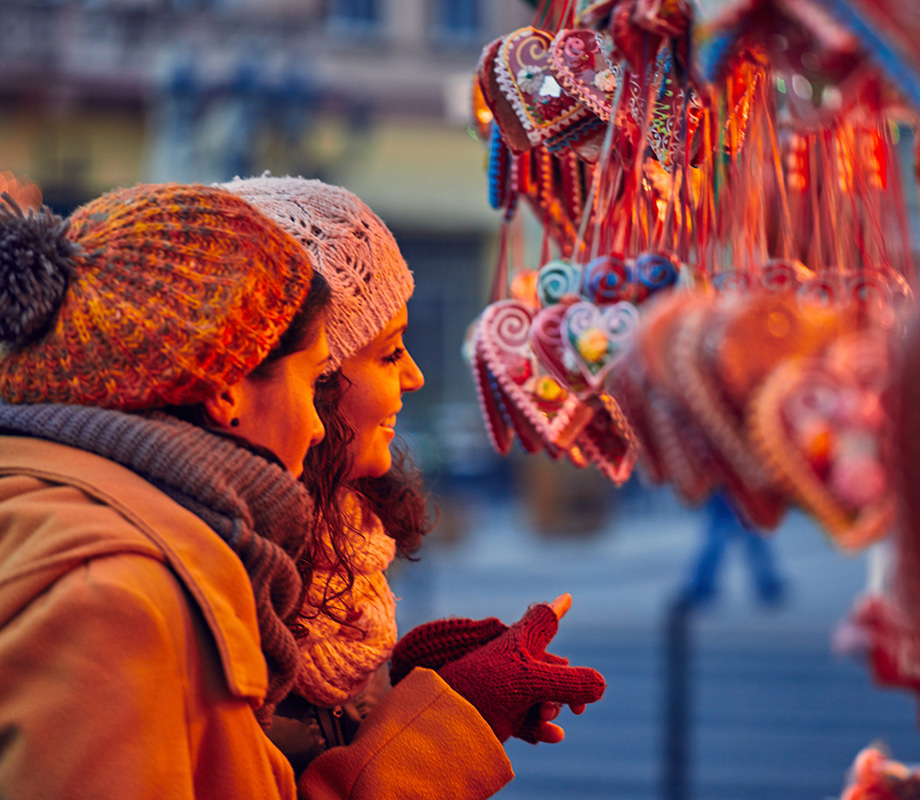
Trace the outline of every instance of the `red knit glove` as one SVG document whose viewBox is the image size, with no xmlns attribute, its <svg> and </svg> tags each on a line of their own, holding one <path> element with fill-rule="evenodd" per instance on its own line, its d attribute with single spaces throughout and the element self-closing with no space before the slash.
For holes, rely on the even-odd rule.
<svg viewBox="0 0 920 800">
<path fill-rule="evenodd" d="M 566 659 L 545 652 L 545 648 L 558 630 L 558 619 L 552 608 L 546 603 L 532 606 L 521 620 L 454 661 L 443 659 L 446 663 L 438 669 L 440 675 L 452 688 L 474 705 L 502 742 L 513 736 L 534 743 L 541 740 L 540 705 L 546 703 L 578 705 L 599 700 L 606 687 L 603 677 L 590 667 L 569 667 Z M 476 637 L 497 629 L 494 618 L 477 623 L 467 620 L 458 628 L 468 635 L 449 639 L 449 644 L 462 649 L 462 643 L 472 644 Z M 413 641 L 424 639 L 426 633 L 437 633 L 448 620 L 423 626 L 410 632 Z M 423 648 L 416 643 L 413 652 L 437 652 L 437 644 L 430 639 Z"/>
<path fill-rule="evenodd" d="M 455 618 L 439 620 L 421 625 L 413 629 L 398 641 L 391 656 L 390 679 L 393 687 L 417 666 L 439 671 L 445 664 L 459 659 L 508 630 L 507 626 L 494 616 L 481 620 Z"/>
</svg>

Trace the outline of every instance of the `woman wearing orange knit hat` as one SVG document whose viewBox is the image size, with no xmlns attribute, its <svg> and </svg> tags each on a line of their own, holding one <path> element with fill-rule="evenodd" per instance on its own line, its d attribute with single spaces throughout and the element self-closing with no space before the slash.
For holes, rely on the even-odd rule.
<svg viewBox="0 0 920 800">
<path fill-rule="evenodd" d="M 116 190 L 78 209 L 67 223 L 46 209 L 24 214 L 7 195 L 0 203 L 0 670 L 0 797 L 293 797 L 294 775 L 264 734 L 276 702 L 287 693 L 297 672 L 297 647 L 287 621 L 303 595 L 297 561 L 312 521 L 313 501 L 298 480 L 305 452 L 324 435 L 313 404 L 313 387 L 329 358 L 321 315 L 329 288 L 290 238 L 238 197 L 210 187 L 167 185 Z"/>
</svg>

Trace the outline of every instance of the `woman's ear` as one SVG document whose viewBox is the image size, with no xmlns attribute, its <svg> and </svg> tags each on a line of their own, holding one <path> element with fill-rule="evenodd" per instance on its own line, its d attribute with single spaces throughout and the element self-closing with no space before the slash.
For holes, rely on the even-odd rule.
<svg viewBox="0 0 920 800">
<path fill-rule="evenodd" d="M 239 385 L 237 384 L 214 393 L 203 401 L 204 409 L 217 428 L 228 429 L 238 426 L 241 413 L 241 404 L 242 394 L 239 390 Z"/>
</svg>

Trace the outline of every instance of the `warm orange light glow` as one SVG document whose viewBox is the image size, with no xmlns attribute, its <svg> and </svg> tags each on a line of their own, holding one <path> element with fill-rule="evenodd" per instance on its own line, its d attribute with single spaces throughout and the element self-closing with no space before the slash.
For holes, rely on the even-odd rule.
<svg viewBox="0 0 920 800">
<path fill-rule="evenodd" d="M 42 194 L 38 185 L 31 181 L 28 177 L 17 178 L 10 170 L 0 172 L 0 194 L 8 192 L 24 211 L 30 208 L 37 210 L 42 206 Z"/>
</svg>

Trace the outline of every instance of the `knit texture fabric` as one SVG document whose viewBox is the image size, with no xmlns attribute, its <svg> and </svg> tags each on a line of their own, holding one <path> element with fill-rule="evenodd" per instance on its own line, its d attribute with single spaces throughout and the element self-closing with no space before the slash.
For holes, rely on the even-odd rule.
<svg viewBox="0 0 920 800">
<path fill-rule="evenodd" d="M 33 436 L 80 448 L 119 463 L 145 479 L 202 520 L 233 549 L 246 568 L 254 593 L 262 648 L 269 670 L 269 686 L 265 704 L 255 712 L 262 726 L 268 728 L 275 705 L 289 692 L 299 668 L 298 648 L 288 624 L 303 599 L 303 587 L 295 561 L 305 546 L 312 519 L 313 502 L 305 487 L 282 468 L 250 452 L 230 438 L 215 435 L 157 411 L 144 416 L 88 407 L 49 404 L 9 405 L 0 402 L 0 430 Z"/>
<path fill-rule="evenodd" d="M 297 620 L 305 632 L 298 636 L 301 655 L 300 671 L 294 685 L 295 692 L 315 705 L 330 707 L 342 704 L 352 699 L 367 683 L 372 674 L 389 658 L 396 640 L 395 599 L 386 579 L 385 571 L 395 557 L 396 543 L 386 533 L 379 519 L 370 512 L 364 512 L 356 496 L 351 491 L 342 491 L 342 497 L 345 535 L 339 545 L 342 555 L 352 566 L 354 582 L 351 588 L 347 588 L 347 575 L 339 557 L 333 549 L 328 530 L 323 527 L 317 532 L 319 543 L 306 602 Z M 324 599 L 339 622 L 318 610 Z"/>
<path fill-rule="evenodd" d="M 259 178 L 237 179 L 222 186 L 242 197 L 281 226 L 299 242 L 309 255 L 314 268 L 322 274 L 330 285 L 333 298 L 326 320 L 326 329 L 331 358 L 330 371 L 338 368 L 344 360 L 373 340 L 408 301 L 414 289 L 414 280 L 391 232 L 366 204 L 348 190 L 312 179 L 264 176 Z"/>
<path fill-rule="evenodd" d="M 438 620 L 416 627 L 400 639 L 392 655 L 390 669 L 390 681 L 394 687 L 417 666 L 438 671 L 446 664 L 459 659 L 505 632 L 509 628 L 497 618 L 491 617 L 481 620 L 472 620 L 464 618 L 453 618 Z"/>
<path fill-rule="evenodd" d="M 17 403 L 71 403 L 127 410 L 194 403 L 248 375 L 280 340 L 307 294 L 312 276 L 310 261 L 292 238 L 236 195 L 217 188 L 168 184 L 139 186 L 113 191 L 77 209 L 67 225 L 53 224 L 47 210 L 32 218 L 0 208 L 0 301 L 5 318 L 12 313 L 27 319 L 21 324 L 0 326 L 0 399 Z"/>
<path fill-rule="evenodd" d="M 476 707 L 501 742 L 512 736 L 531 742 L 539 741 L 540 722 L 537 711 L 541 703 L 581 704 L 599 700 L 606 687 L 603 677 L 591 668 L 569 666 L 567 660 L 546 652 L 545 648 L 558 630 L 558 619 L 548 604 L 538 604 L 530 608 L 521 620 L 500 634 L 455 661 L 448 661 L 438 671 L 444 681 Z M 414 628 L 406 642 L 415 640 L 418 650 L 424 654 L 436 652 L 444 628 L 439 621 Z M 484 633 L 493 625 L 474 626 L 466 630 Z M 457 637 L 448 637 L 447 648 L 457 647 Z M 400 651 L 404 644 L 401 640 L 394 656 L 404 660 Z"/>
</svg>

